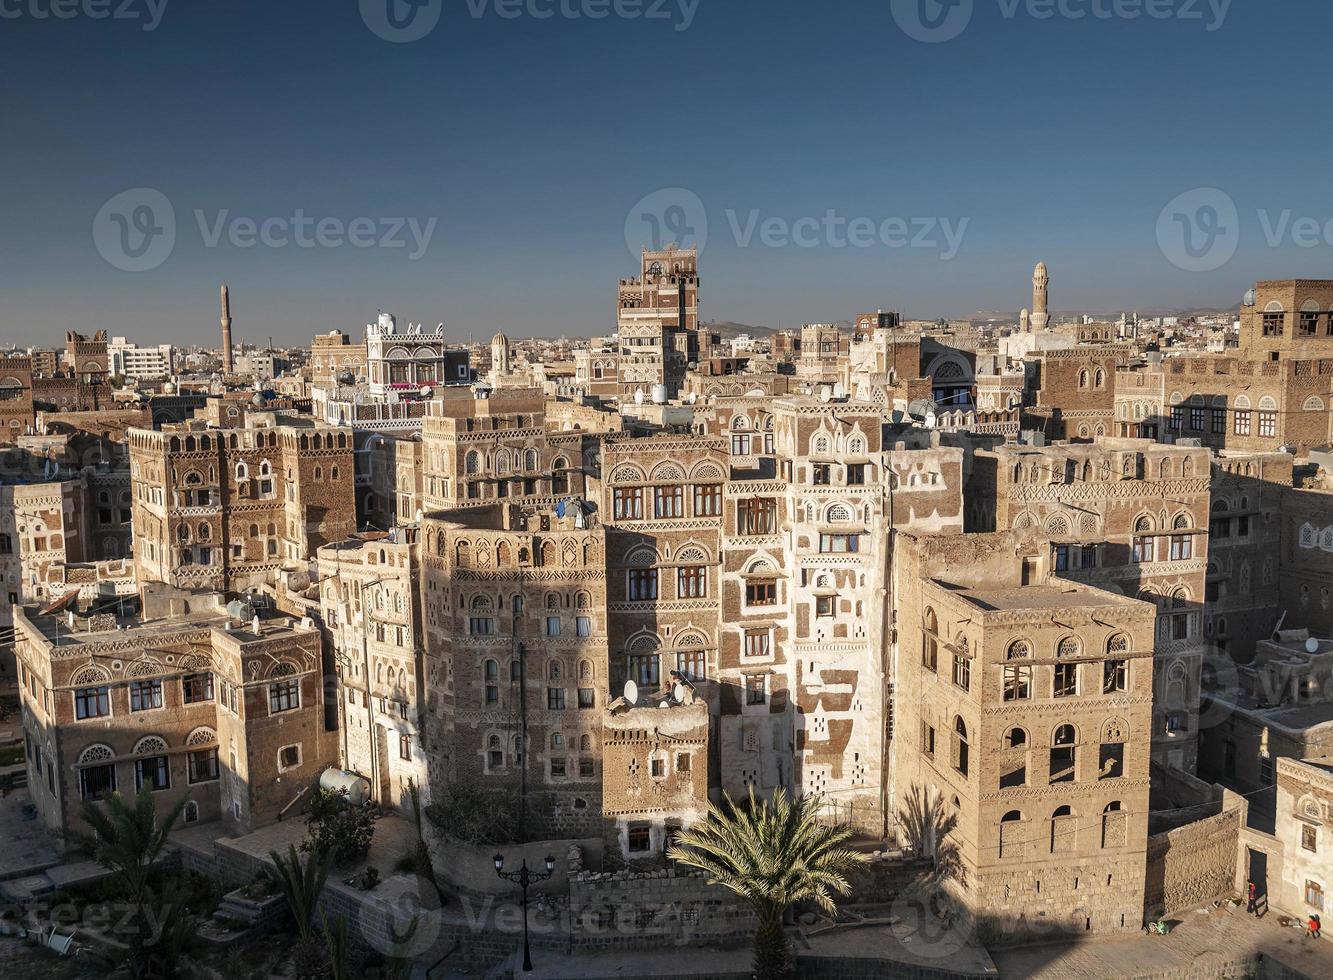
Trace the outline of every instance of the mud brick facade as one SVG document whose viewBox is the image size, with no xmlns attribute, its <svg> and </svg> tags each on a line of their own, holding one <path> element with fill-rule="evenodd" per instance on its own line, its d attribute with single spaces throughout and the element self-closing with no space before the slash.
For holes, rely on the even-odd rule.
<svg viewBox="0 0 1333 980">
<path fill-rule="evenodd" d="M 108 352 L 108 338 L 105 330 L 98 330 L 90 337 L 71 331 L 67 332 L 64 365 L 72 377 L 87 385 L 100 385 L 107 379 L 109 365 Z"/>
<path fill-rule="evenodd" d="M 30 428 L 34 420 L 33 370 L 31 358 L 25 355 L 9 354 L 0 357 L 0 444 L 13 443 Z"/>
<path fill-rule="evenodd" d="M 1333 637 L 1333 499 L 1327 489 L 1285 488 L 1277 484 L 1277 505 L 1264 508 L 1265 527 L 1280 524 L 1280 553 L 1277 557 L 1278 580 L 1277 587 L 1281 608 L 1288 613 L 1289 625 L 1305 627 L 1316 637 Z M 1264 557 L 1271 563 L 1271 552 Z"/>
<path fill-rule="evenodd" d="M 983 937 L 1010 942 L 1032 933 L 1138 930 L 1141 923 L 1147 829 L 1155 610 L 1151 604 L 1050 576 L 1021 585 L 1023 544 L 1012 532 L 924 538 L 900 534 L 895 549 L 893 592 L 897 618 L 894 648 L 895 706 L 893 750 L 895 799 L 909 802 L 914 790 L 957 820 L 951 836 L 962 865 L 954 896 L 975 917 Z"/>
<path fill-rule="evenodd" d="M 525 513 L 515 504 L 501 504 L 428 515 L 422 526 L 422 605 L 425 619 L 427 710 L 424 720 L 429 775 L 432 783 L 459 782 L 520 794 L 525 769 L 530 830 L 552 836 L 601 835 L 602 714 L 607 702 L 607 534 L 598 523 L 548 513 Z"/>
<path fill-rule="evenodd" d="M 225 612 L 221 596 L 178 593 L 150 588 L 144 618 L 135 621 L 103 616 L 68 624 L 63 615 L 42 615 L 34 605 L 15 610 L 24 736 L 30 789 L 43 824 L 57 833 L 80 828 L 79 804 L 116 790 L 129 794 L 146 785 L 157 795 L 161 809 L 186 799 L 185 823 L 222 818 L 230 833 L 243 833 L 274 820 L 336 757 L 336 737 L 323 729 L 319 634 L 308 626 L 281 619 L 242 625 Z"/>
<path fill-rule="evenodd" d="M 423 510 L 430 511 L 490 505 L 498 501 L 553 506 L 558 499 L 587 496 L 585 453 L 596 454 L 580 431 L 549 432 L 545 424 L 544 400 L 540 389 L 499 389 L 484 396 L 466 389 L 432 402 L 422 424 L 423 466 Z"/>
<path fill-rule="evenodd" d="M 367 380 L 367 349 L 365 343 L 354 344 L 349 336 L 339 331 L 314 336 L 310 353 L 311 385 L 321 388 L 335 388 L 350 383 L 354 384 L 363 383 Z"/>
<path fill-rule="evenodd" d="M 619 349 L 616 367 L 619 398 L 627 401 L 674 397 L 680 392 L 689 366 L 698 362 L 700 357 L 700 339 L 698 329 L 699 279 L 696 248 L 680 249 L 672 246 L 660 251 L 642 250 L 640 273 L 632 278 L 619 280 L 617 296 L 617 336 Z"/>
<path fill-rule="evenodd" d="M 1012 530 L 1043 552 L 1048 571 L 1115 593 L 1147 599 L 1159 608 L 1156 638 L 1156 710 L 1152 725 L 1154 760 L 1192 770 L 1196 752 L 1202 662 L 1207 642 L 1204 627 L 1210 505 L 1210 467 L 1207 449 L 1164 446 L 1144 440 L 1104 439 L 1090 446 L 1008 447 L 976 453 L 968 496 L 976 529 Z"/>
<path fill-rule="evenodd" d="M 329 636 L 329 650 L 341 692 L 339 711 L 343 768 L 363 775 L 371 785 L 372 796 L 387 806 L 405 806 L 412 786 L 420 787 L 429 803 L 425 742 L 420 722 L 424 706 L 424 641 L 419 583 L 421 573 L 417 527 L 387 533 L 360 536 L 320 548 L 316 556 L 321 619 Z"/>
<path fill-rule="evenodd" d="M 1301 595 L 1301 584 L 1312 584 L 1299 570 L 1301 551 L 1284 548 L 1286 543 L 1298 539 L 1305 520 L 1295 516 L 1311 511 L 1300 502 L 1316 502 L 1293 489 L 1292 457 L 1286 453 L 1252 453 L 1230 450 L 1213 453 L 1204 634 L 1219 652 L 1241 665 L 1251 661 L 1258 642 L 1271 638 L 1285 610 L 1289 626 L 1315 625 L 1321 593 L 1313 588 L 1314 602 L 1298 606 L 1285 597 Z"/>
<path fill-rule="evenodd" d="M 169 582 L 179 587 L 239 591 L 272 580 L 281 568 L 310 560 L 321 545 L 345 539 L 356 532 L 352 436 L 347 430 L 323 426 L 269 425 L 237 429 L 180 428 L 130 431 L 130 460 L 134 494 L 135 562 L 142 582 Z"/>
<path fill-rule="evenodd" d="M 704 821 L 708 815 L 710 718 L 707 703 L 695 697 L 692 687 L 670 685 L 660 692 L 647 692 L 646 703 L 638 707 L 619 697 L 613 701 L 603 716 L 603 814 L 605 821 L 605 854 L 612 863 L 664 867 L 675 830 Z"/>
<path fill-rule="evenodd" d="M 1271 903 L 1303 918 L 1311 914 L 1326 914 L 1330 907 L 1326 891 L 1333 890 L 1333 802 L 1333 771 L 1326 760 L 1303 760 L 1280 758 L 1276 764 L 1276 790 L 1275 835 L 1278 846 L 1276 861 L 1271 854 L 1266 869 L 1266 883 Z"/>
<path fill-rule="evenodd" d="M 1065 350 L 1046 350 L 1033 353 L 1028 361 L 1031 373 L 1027 381 L 1031 392 L 1031 407 L 1025 414 L 1024 429 L 1035 429 L 1044 433 L 1048 440 L 1076 439 L 1085 441 L 1113 433 L 1115 406 L 1115 369 L 1126 361 L 1133 350 L 1127 345 L 1080 345 Z"/>
<path fill-rule="evenodd" d="M 1237 880 L 1237 864 L 1245 813 L 1244 807 L 1232 805 L 1215 814 L 1163 833 L 1151 836 L 1148 840 L 1145 909 L 1150 917 L 1199 908 L 1219 898 L 1230 897 L 1240 891 Z"/>
</svg>

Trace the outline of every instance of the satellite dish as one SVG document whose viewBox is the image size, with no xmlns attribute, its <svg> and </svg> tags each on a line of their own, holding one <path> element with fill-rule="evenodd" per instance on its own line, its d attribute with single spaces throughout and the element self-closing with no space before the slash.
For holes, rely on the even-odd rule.
<svg viewBox="0 0 1333 980">
<path fill-rule="evenodd" d="M 631 679 L 626 681 L 624 688 L 624 697 L 632 704 L 637 704 L 639 695 L 637 683 Z"/>
<path fill-rule="evenodd" d="M 819 395 L 819 400 L 823 403 L 829 403 L 832 397 L 832 391 L 827 387 L 821 387 Z"/>
<path fill-rule="evenodd" d="M 675 700 L 682 703 L 686 700 L 687 692 L 686 686 L 682 682 L 678 682 L 673 685 L 672 695 Z"/>
<path fill-rule="evenodd" d="M 1320 641 L 1314 637 L 1310 637 L 1305 642 L 1305 651 L 1312 654 L 1318 653 L 1320 648 Z"/>
</svg>

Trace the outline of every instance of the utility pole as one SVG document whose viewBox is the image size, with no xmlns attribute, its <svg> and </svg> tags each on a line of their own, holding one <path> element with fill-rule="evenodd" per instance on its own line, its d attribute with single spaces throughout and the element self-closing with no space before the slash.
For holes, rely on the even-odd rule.
<svg viewBox="0 0 1333 980">
<path fill-rule="evenodd" d="M 520 593 L 513 598 L 512 630 L 518 665 L 520 728 L 518 761 L 520 777 L 520 795 L 519 834 L 526 835 L 526 813 L 528 782 L 527 766 L 528 742 L 527 710 L 526 703 L 526 668 L 525 647 L 520 637 L 522 618 L 526 610 L 525 594 L 520 583 Z"/>
</svg>

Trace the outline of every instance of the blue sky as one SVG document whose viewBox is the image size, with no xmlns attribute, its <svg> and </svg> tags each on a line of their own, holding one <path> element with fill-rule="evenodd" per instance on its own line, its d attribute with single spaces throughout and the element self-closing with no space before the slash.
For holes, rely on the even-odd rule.
<svg viewBox="0 0 1333 980">
<path fill-rule="evenodd" d="M 1218 0 L 1034 0 L 975 0 L 965 30 L 942 44 L 916 41 L 899 26 L 914 8 L 889 0 L 807 3 L 774 0 L 642 0 L 662 17 L 590 17 L 610 0 L 447 0 L 437 26 L 419 40 L 394 44 L 377 35 L 355 0 L 110 0 L 135 17 L 94 19 L 97 0 L 72 0 L 73 18 L 42 17 L 54 0 L 0 0 L 0 61 L 6 73 L 0 174 L 0 344 L 54 341 L 66 328 L 104 329 L 144 341 L 213 342 L 218 282 L 230 281 L 238 335 L 296 343 L 334 327 L 359 332 L 380 308 L 469 337 L 604 333 L 613 322 L 616 279 L 635 270 L 625 228 L 639 201 L 665 188 L 690 230 L 706 217 L 702 298 L 704 316 L 771 325 L 837 319 L 882 306 L 929 318 L 1024 306 L 1033 263 L 1048 261 L 1055 309 L 1230 306 L 1256 278 L 1333 276 L 1333 248 L 1322 234 L 1333 213 L 1327 170 L 1333 151 L 1318 57 L 1297 56 L 1298 39 L 1330 36 L 1333 6 L 1321 0 L 1234 0 L 1219 18 Z M 1238 209 L 1239 247 L 1222 268 L 1188 272 L 1167 260 L 1156 232 L 1166 202 L 1193 188 L 1218 188 Z M 127 272 L 105 257 L 106 203 L 137 187 L 156 190 L 176 215 L 175 245 L 148 271 Z M 300 214 L 330 231 L 310 248 L 293 244 Z M 1167 19 L 1092 16 L 1161 4 Z M 837 229 L 856 219 L 865 241 L 839 248 Z M 270 223 L 269 243 L 252 245 L 244 219 Z M 119 220 L 133 236 L 139 218 L 130 207 Z"/>
</svg>

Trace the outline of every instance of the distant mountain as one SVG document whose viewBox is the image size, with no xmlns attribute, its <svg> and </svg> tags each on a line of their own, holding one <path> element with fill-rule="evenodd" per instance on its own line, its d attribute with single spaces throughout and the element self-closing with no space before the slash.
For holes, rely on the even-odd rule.
<svg viewBox="0 0 1333 980">
<path fill-rule="evenodd" d="M 701 323 L 700 329 L 707 332 L 720 334 L 724 339 L 733 339 L 743 334 L 747 334 L 752 337 L 766 337 L 772 335 L 776 330 L 768 327 L 738 323 L 731 321 L 706 321 Z"/>
<path fill-rule="evenodd" d="M 1224 308 L 1190 307 L 1186 308 L 1142 308 L 1128 311 L 1082 310 L 1059 309 L 1053 312 L 1053 317 L 1059 322 L 1071 317 L 1088 316 L 1101 321 L 1117 321 L 1122 313 L 1136 313 L 1140 318 L 1167 317 L 1215 316 L 1226 314 L 1238 315 L 1241 307 L 1239 303 L 1232 307 Z M 1007 311 L 981 310 L 963 318 L 970 321 L 1017 321 L 1020 315 L 1019 311 Z"/>
</svg>

